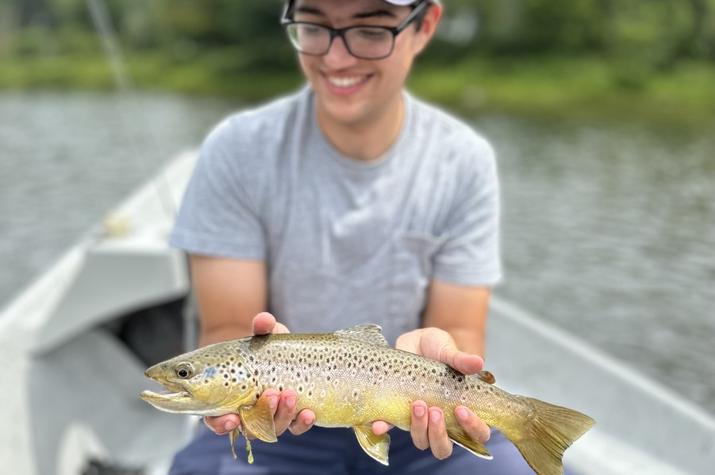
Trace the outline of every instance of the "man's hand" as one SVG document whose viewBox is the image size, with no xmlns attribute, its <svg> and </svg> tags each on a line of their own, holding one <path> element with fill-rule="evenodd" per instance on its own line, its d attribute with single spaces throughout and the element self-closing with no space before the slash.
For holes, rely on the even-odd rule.
<svg viewBox="0 0 715 475">
<path fill-rule="evenodd" d="M 268 389 L 261 394 L 261 399 L 266 399 L 273 412 L 276 435 L 282 435 L 288 428 L 294 435 L 299 435 L 309 430 L 315 421 L 315 415 L 310 409 L 304 409 L 296 416 L 296 408 L 297 394 L 291 390 L 285 390 L 281 392 L 272 389 Z M 252 323 L 253 335 L 263 335 L 271 333 L 289 333 L 288 329 L 280 323 L 270 314 L 264 312 L 255 316 Z M 226 435 L 240 426 L 240 417 L 236 414 L 229 414 L 218 417 L 205 417 L 204 422 L 216 435 Z"/>
<path fill-rule="evenodd" d="M 418 354 L 422 356 L 440 361 L 465 374 L 475 374 L 483 369 L 483 359 L 476 355 L 463 352 L 458 350 L 452 337 L 445 331 L 435 328 L 422 328 L 400 335 L 396 343 L 396 348 Z M 418 400 L 412 403 L 412 415 L 410 431 L 415 446 L 421 450 L 430 448 L 434 456 L 439 459 L 445 459 L 452 454 L 453 445 L 447 434 L 445 419 L 442 409 L 438 407 L 428 407 L 426 403 Z M 470 410 L 464 406 L 458 406 L 455 410 L 455 417 L 467 434 L 474 440 L 484 443 L 490 438 L 490 428 Z M 392 427 L 383 421 L 375 421 L 373 425 L 373 432 L 378 435 L 385 433 Z"/>
</svg>

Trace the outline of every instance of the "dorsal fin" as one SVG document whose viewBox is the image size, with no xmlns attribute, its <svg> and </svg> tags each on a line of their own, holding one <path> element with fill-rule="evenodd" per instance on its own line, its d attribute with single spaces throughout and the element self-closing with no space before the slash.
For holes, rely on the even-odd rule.
<svg viewBox="0 0 715 475">
<path fill-rule="evenodd" d="M 379 346 L 390 346 L 382 333 L 382 329 L 379 325 L 373 324 L 360 324 L 348 328 L 336 331 L 335 335 L 348 338 L 355 340 L 364 342 Z"/>
</svg>

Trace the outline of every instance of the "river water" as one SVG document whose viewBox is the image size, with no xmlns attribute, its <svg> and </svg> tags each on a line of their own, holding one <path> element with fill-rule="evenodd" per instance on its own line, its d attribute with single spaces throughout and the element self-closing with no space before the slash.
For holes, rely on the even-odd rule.
<svg viewBox="0 0 715 475">
<path fill-rule="evenodd" d="M 715 135 L 700 131 L 657 129 L 631 123 L 570 123 L 498 116 L 482 116 L 473 122 L 493 143 L 498 152 L 503 191 L 503 250 L 506 278 L 497 292 L 524 308 L 573 333 L 715 413 Z M 0 298 L 1 307 L 121 200 L 178 152 L 197 145 L 209 127 L 238 105 L 223 101 L 154 94 L 131 96 L 100 94 L 0 93 Z"/>
</svg>

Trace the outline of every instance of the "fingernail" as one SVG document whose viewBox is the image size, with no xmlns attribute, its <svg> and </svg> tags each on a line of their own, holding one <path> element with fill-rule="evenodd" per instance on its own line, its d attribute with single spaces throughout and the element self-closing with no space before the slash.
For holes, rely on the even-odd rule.
<svg viewBox="0 0 715 475">
<path fill-rule="evenodd" d="M 314 419 L 313 415 L 307 415 L 303 417 L 303 420 L 306 425 L 310 425 L 314 423 Z"/>
<path fill-rule="evenodd" d="M 285 403 L 287 407 L 287 408 L 292 410 L 295 407 L 296 403 L 296 398 L 292 396 L 287 398 L 286 397 Z"/>
<path fill-rule="evenodd" d="M 278 402 L 278 397 L 276 396 L 270 396 L 269 399 L 269 407 L 273 410 L 277 408 Z"/>
<path fill-rule="evenodd" d="M 232 431 L 236 429 L 237 428 L 237 424 L 235 422 L 231 421 L 227 421 L 224 426 L 225 431 Z"/>
<path fill-rule="evenodd" d="M 415 405 L 413 408 L 414 415 L 419 418 L 423 417 L 425 414 L 425 409 L 423 406 L 419 405 Z"/>
<path fill-rule="evenodd" d="M 467 409 L 463 407 L 458 407 L 455 412 L 456 412 L 457 417 L 459 420 L 466 421 L 469 417 L 469 415 Z"/>
<path fill-rule="evenodd" d="M 442 417 L 441 412 L 437 409 L 435 409 L 430 411 L 430 421 L 434 423 L 438 423 L 441 421 Z"/>
</svg>

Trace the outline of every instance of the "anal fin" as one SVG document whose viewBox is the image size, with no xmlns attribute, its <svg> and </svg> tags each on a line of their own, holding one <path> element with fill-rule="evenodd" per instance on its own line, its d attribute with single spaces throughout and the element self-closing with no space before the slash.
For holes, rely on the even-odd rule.
<svg viewBox="0 0 715 475">
<path fill-rule="evenodd" d="M 373 433 L 371 426 L 358 426 L 353 427 L 356 437 L 360 445 L 368 455 L 385 466 L 389 465 L 388 456 L 389 453 L 390 437 L 387 433 L 378 436 Z"/>
<path fill-rule="evenodd" d="M 493 456 L 489 452 L 485 446 L 479 442 L 472 439 L 467 433 L 460 429 L 455 430 L 449 430 L 448 433 L 451 440 L 456 444 L 462 447 L 478 457 L 488 460 L 492 460 Z"/>
</svg>

